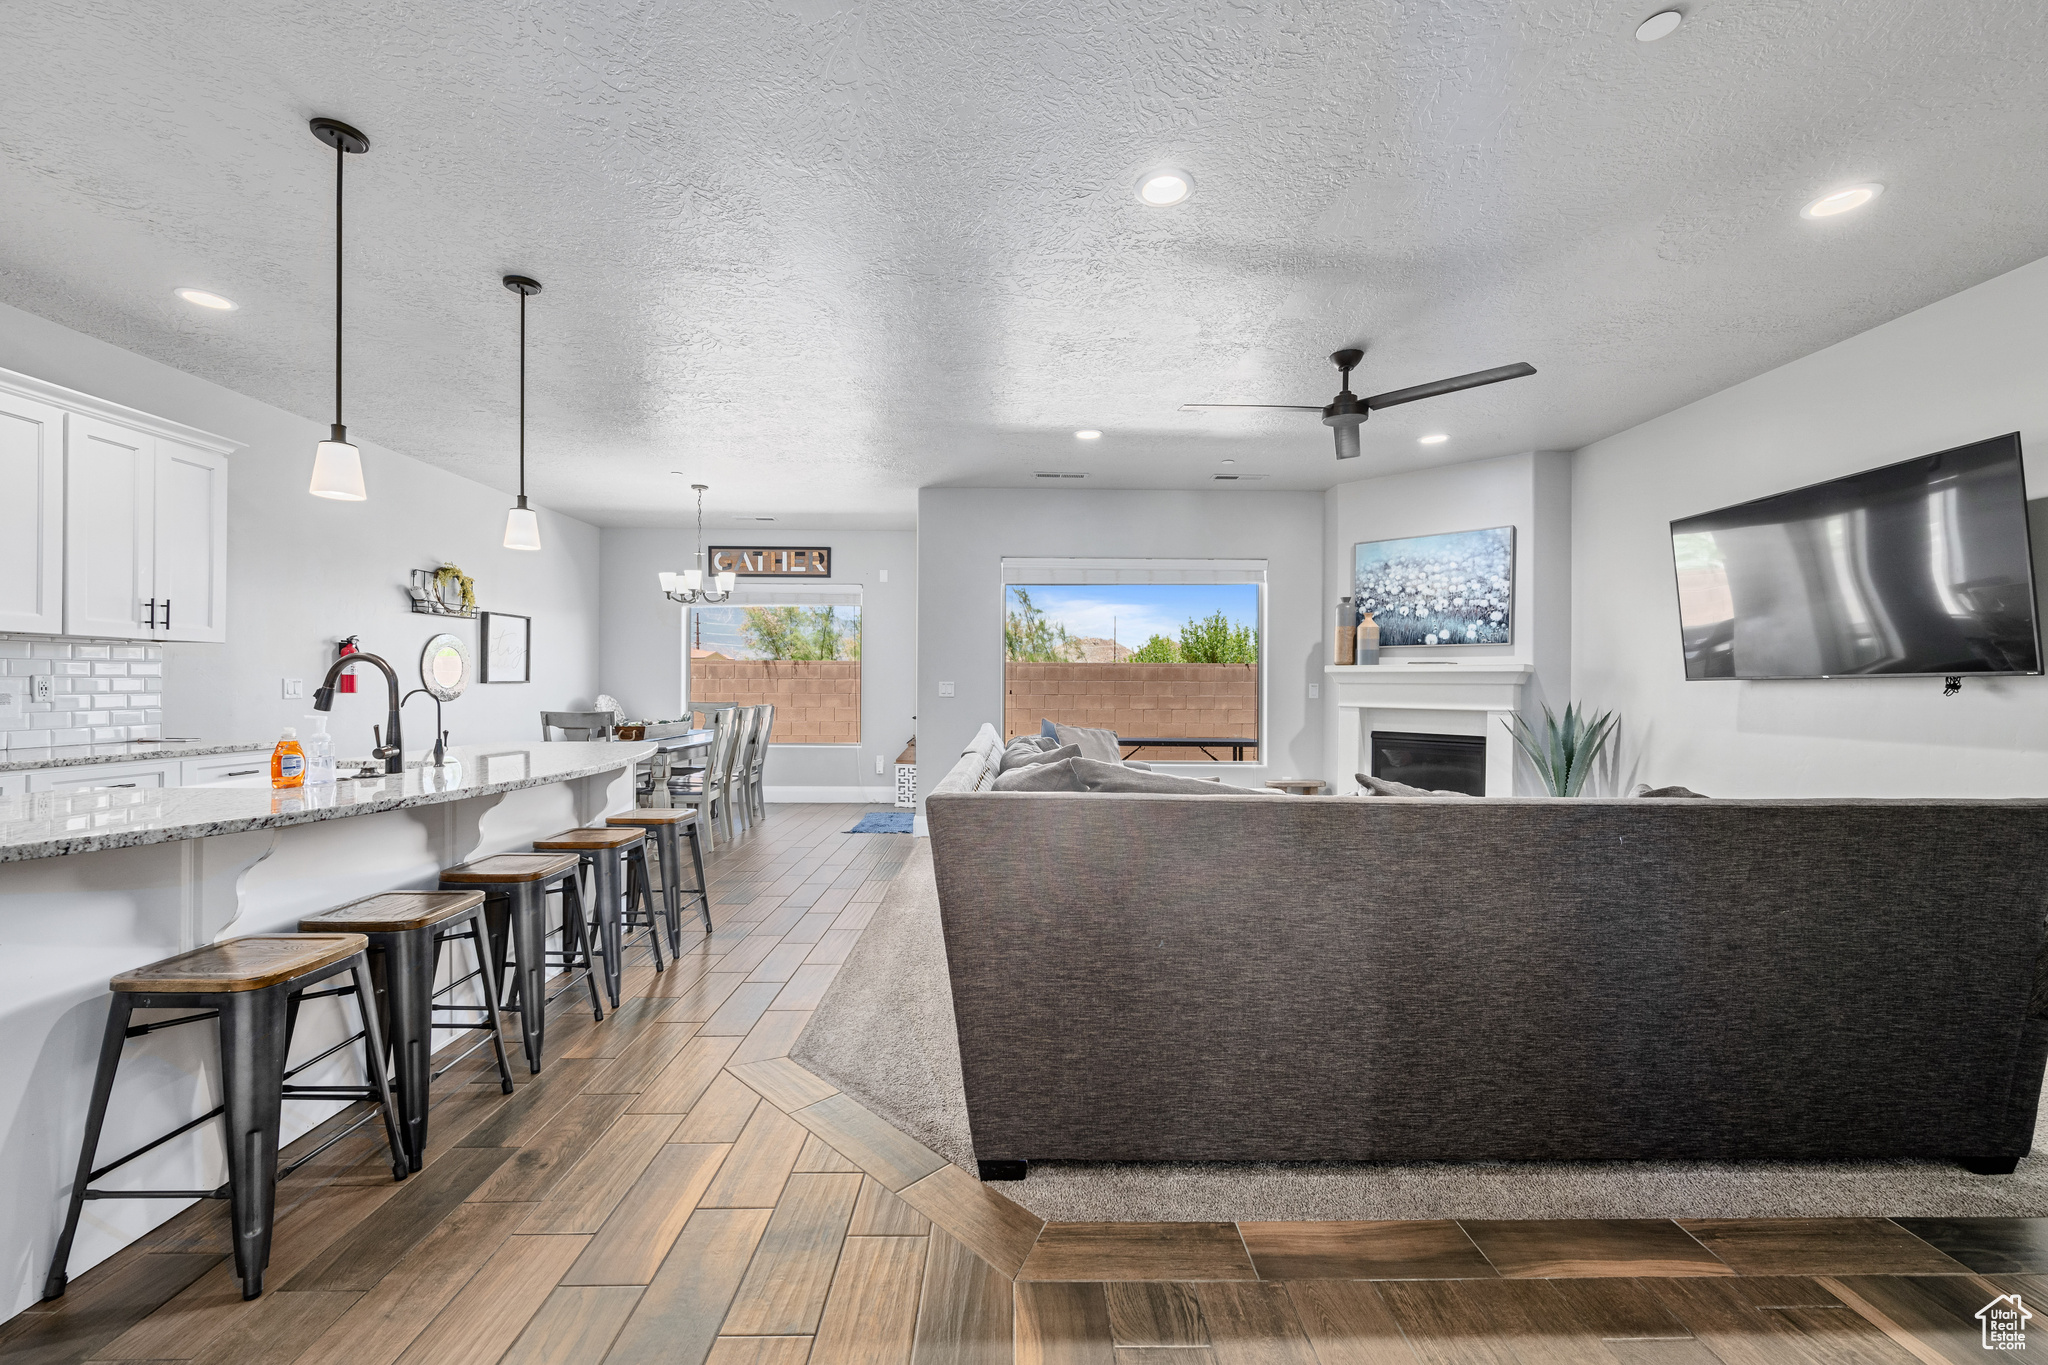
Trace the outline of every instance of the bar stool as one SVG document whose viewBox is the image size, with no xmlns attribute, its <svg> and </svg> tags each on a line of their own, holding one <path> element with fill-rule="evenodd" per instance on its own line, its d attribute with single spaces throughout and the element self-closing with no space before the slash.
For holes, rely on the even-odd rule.
<svg viewBox="0 0 2048 1365">
<path fill-rule="evenodd" d="M 642 808 L 607 817 L 607 826 L 641 828 L 652 835 L 655 860 L 659 868 L 672 954 L 680 954 L 680 927 L 685 891 L 701 915 L 706 933 L 713 931 L 696 812 L 690 808 Z M 694 886 L 682 886 L 680 842 L 685 836 L 689 839 L 691 864 L 694 870 Z"/>
<path fill-rule="evenodd" d="M 619 1008 L 623 963 L 623 941 L 628 928 L 647 926 L 656 972 L 663 971 L 664 966 L 646 870 L 644 834 L 639 829 L 586 828 L 567 831 L 550 838 L 533 841 L 536 851 L 575 852 L 592 874 L 593 922 L 597 925 L 604 960 L 607 992 L 613 1009 Z M 636 861 L 640 880 L 637 887 L 645 919 L 634 913 L 627 896 L 631 870 Z"/>
<path fill-rule="evenodd" d="M 53 1300 L 66 1292 L 68 1261 L 83 1204 L 89 1198 L 228 1198 L 232 1206 L 234 1260 L 244 1299 L 259 1297 L 270 1250 L 283 1099 L 372 1100 L 378 1107 L 294 1164 L 293 1170 L 381 1112 L 391 1152 L 394 1178 L 403 1180 L 409 1170 L 384 1067 L 384 1054 L 364 936 L 350 933 L 251 935 L 197 949 L 116 976 L 75 1179 L 42 1297 Z M 219 1020 L 223 1104 L 102 1167 L 93 1164 L 125 1039 L 214 1018 Z M 214 1117 L 223 1117 L 228 1182 L 213 1190 L 91 1190 L 92 1182 Z M 353 994 L 358 999 L 362 1030 L 290 1071 L 285 1068 L 298 1005 L 302 1000 Z M 365 1042 L 366 1087 L 292 1086 L 287 1079 L 359 1039 Z M 168 1020 L 131 1026 L 133 1011 L 188 1008 L 199 1012 Z M 354 984 L 318 991 L 308 988 L 346 972 Z"/>
<path fill-rule="evenodd" d="M 492 942 L 497 979 L 506 983 L 521 1021 L 525 1055 L 533 1074 L 542 1068 L 548 967 L 557 965 L 573 975 L 579 970 L 588 988 L 595 1019 L 603 1020 L 588 918 L 581 886 L 579 858 L 572 854 L 511 853 L 494 855 L 442 870 L 442 890 L 481 890 Z M 553 955 L 547 950 L 546 897 L 557 892 L 562 896 L 562 949 Z M 505 965 L 508 945 L 514 959 L 509 977 Z"/>
<path fill-rule="evenodd" d="M 470 1026 L 487 1035 L 448 1063 L 451 1067 L 485 1045 L 494 1046 L 502 1093 L 511 1094 L 514 1087 L 497 1018 L 501 995 L 485 922 L 483 891 L 405 891 L 377 894 L 299 921 L 304 933 L 347 932 L 365 935 L 382 1033 L 393 1058 L 390 1072 L 411 1171 L 421 1170 L 426 1146 L 432 1078 L 434 1011 L 482 1014 L 482 1020 Z M 442 944 L 470 940 L 476 949 L 477 969 L 436 992 L 434 985 Z M 434 1003 L 469 980 L 482 979 L 484 1007 Z"/>
</svg>

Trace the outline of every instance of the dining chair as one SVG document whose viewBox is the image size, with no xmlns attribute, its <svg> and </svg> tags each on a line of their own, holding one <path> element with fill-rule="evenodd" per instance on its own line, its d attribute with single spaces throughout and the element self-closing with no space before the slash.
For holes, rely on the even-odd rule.
<svg viewBox="0 0 2048 1365">
<path fill-rule="evenodd" d="M 758 708 L 757 733 L 752 764 L 747 774 L 746 789 L 752 805 L 760 818 L 765 820 L 765 766 L 771 741 L 775 709 L 774 704 L 763 704 Z"/>
<path fill-rule="evenodd" d="M 754 815 L 746 786 L 747 778 L 759 740 L 760 707 L 755 705 L 742 708 L 744 741 L 737 749 L 728 783 L 728 790 L 734 801 L 734 816 L 744 826 L 750 827 L 754 822 Z"/>
<path fill-rule="evenodd" d="M 737 739 L 737 707 L 711 709 L 709 716 L 713 736 L 704 766 L 672 776 L 667 783 L 671 801 L 680 798 L 693 804 L 697 811 L 696 823 L 704 846 L 708 849 L 716 847 L 715 828 L 720 805 L 718 775 L 722 768 L 729 771 L 733 746 Z"/>
<path fill-rule="evenodd" d="M 743 705 L 734 711 L 735 737 L 727 755 L 727 761 L 717 774 L 718 788 L 717 817 L 722 823 L 729 838 L 736 838 L 738 832 L 746 827 L 746 813 L 738 807 L 743 794 L 743 772 L 750 750 L 755 718 L 755 708 Z"/>
<path fill-rule="evenodd" d="M 544 711 L 540 713 L 544 741 L 602 741 L 610 738 L 614 715 L 608 711 Z"/>
</svg>

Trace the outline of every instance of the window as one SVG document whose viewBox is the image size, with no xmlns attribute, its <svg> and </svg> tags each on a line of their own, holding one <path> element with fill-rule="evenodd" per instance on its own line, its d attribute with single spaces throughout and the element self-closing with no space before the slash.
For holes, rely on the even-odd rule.
<svg viewBox="0 0 2048 1365">
<path fill-rule="evenodd" d="M 776 707 L 772 743 L 857 745 L 861 734 L 861 606 L 858 591 L 764 593 L 741 590 L 730 603 L 685 609 L 685 695 L 691 704 L 730 702 L 746 705 L 769 703 Z"/>
<path fill-rule="evenodd" d="M 1038 733 L 1044 720 L 1116 731 L 1128 758 L 1176 762 L 1257 761 L 1262 718 L 1263 561 L 1045 560 L 1004 561 L 1005 738 Z"/>
</svg>

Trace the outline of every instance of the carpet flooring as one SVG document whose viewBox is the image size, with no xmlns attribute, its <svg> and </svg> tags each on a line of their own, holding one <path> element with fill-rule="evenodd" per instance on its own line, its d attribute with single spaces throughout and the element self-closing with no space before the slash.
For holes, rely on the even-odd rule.
<svg viewBox="0 0 2048 1365">
<path fill-rule="evenodd" d="M 2035 1150 L 2010 1177 L 1976 1177 L 1951 1164 L 1925 1162 L 1757 1163 L 1615 1162 L 1553 1163 L 1035 1163 L 1026 1182 L 1002 1185 L 1003 1192 L 1043 1218 L 1056 1221 L 1178 1221 L 1899 1216 L 2048 1216 L 2048 1157 L 2038 1136 Z M 921 840 L 790 1054 L 941 1155 L 970 1171 L 974 1170 L 929 843 Z"/>
</svg>

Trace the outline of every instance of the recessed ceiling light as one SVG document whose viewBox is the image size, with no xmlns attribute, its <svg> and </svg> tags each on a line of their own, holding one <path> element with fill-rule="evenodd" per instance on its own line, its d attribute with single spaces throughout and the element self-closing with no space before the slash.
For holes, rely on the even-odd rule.
<svg viewBox="0 0 2048 1365">
<path fill-rule="evenodd" d="M 191 304 L 216 311 L 234 311 L 238 306 L 232 301 L 215 293 L 195 288 L 181 287 L 173 290 L 177 297 Z"/>
<path fill-rule="evenodd" d="M 1427 445 L 1435 445 L 1444 443 L 1449 439 L 1447 434 L 1434 433 L 1418 437 L 1418 444 Z"/>
<path fill-rule="evenodd" d="M 1185 201 L 1192 193 L 1192 179 L 1186 172 L 1175 170 L 1163 170 L 1149 173 L 1140 180 L 1137 193 L 1140 201 L 1151 207 L 1172 207 Z"/>
<path fill-rule="evenodd" d="M 1233 465 L 1237 462 L 1235 460 L 1226 458 L 1221 460 L 1220 463 L 1227 466 Z"/>
<path fill-rule="evenodd" d="M 1099 430 L 1091 429 L 1084 429 L 1074 432 L 1076 439 L 1087 441 L 1100 439 L 1103 433 Z"/>
<path fill-rule="evenodd" d="M 1653 42 L 1668 36 L 1679 28 L 1683 21 L 1684 15 L 1678 10 L 1668 10 L 1656 14 L 1645 20 L 1636 31 L 1636 39 L 1641 42 Z"/>
<path fill-rule="evenodd" d="M 1876 183 L 1864 183 L 1833 192 L 1809 203 L 1801 211 L 1801 217 L 1808 219 L 1832 217 L 1861 207 L 1882 194 L 1883 186 Z"/>
</svg>

